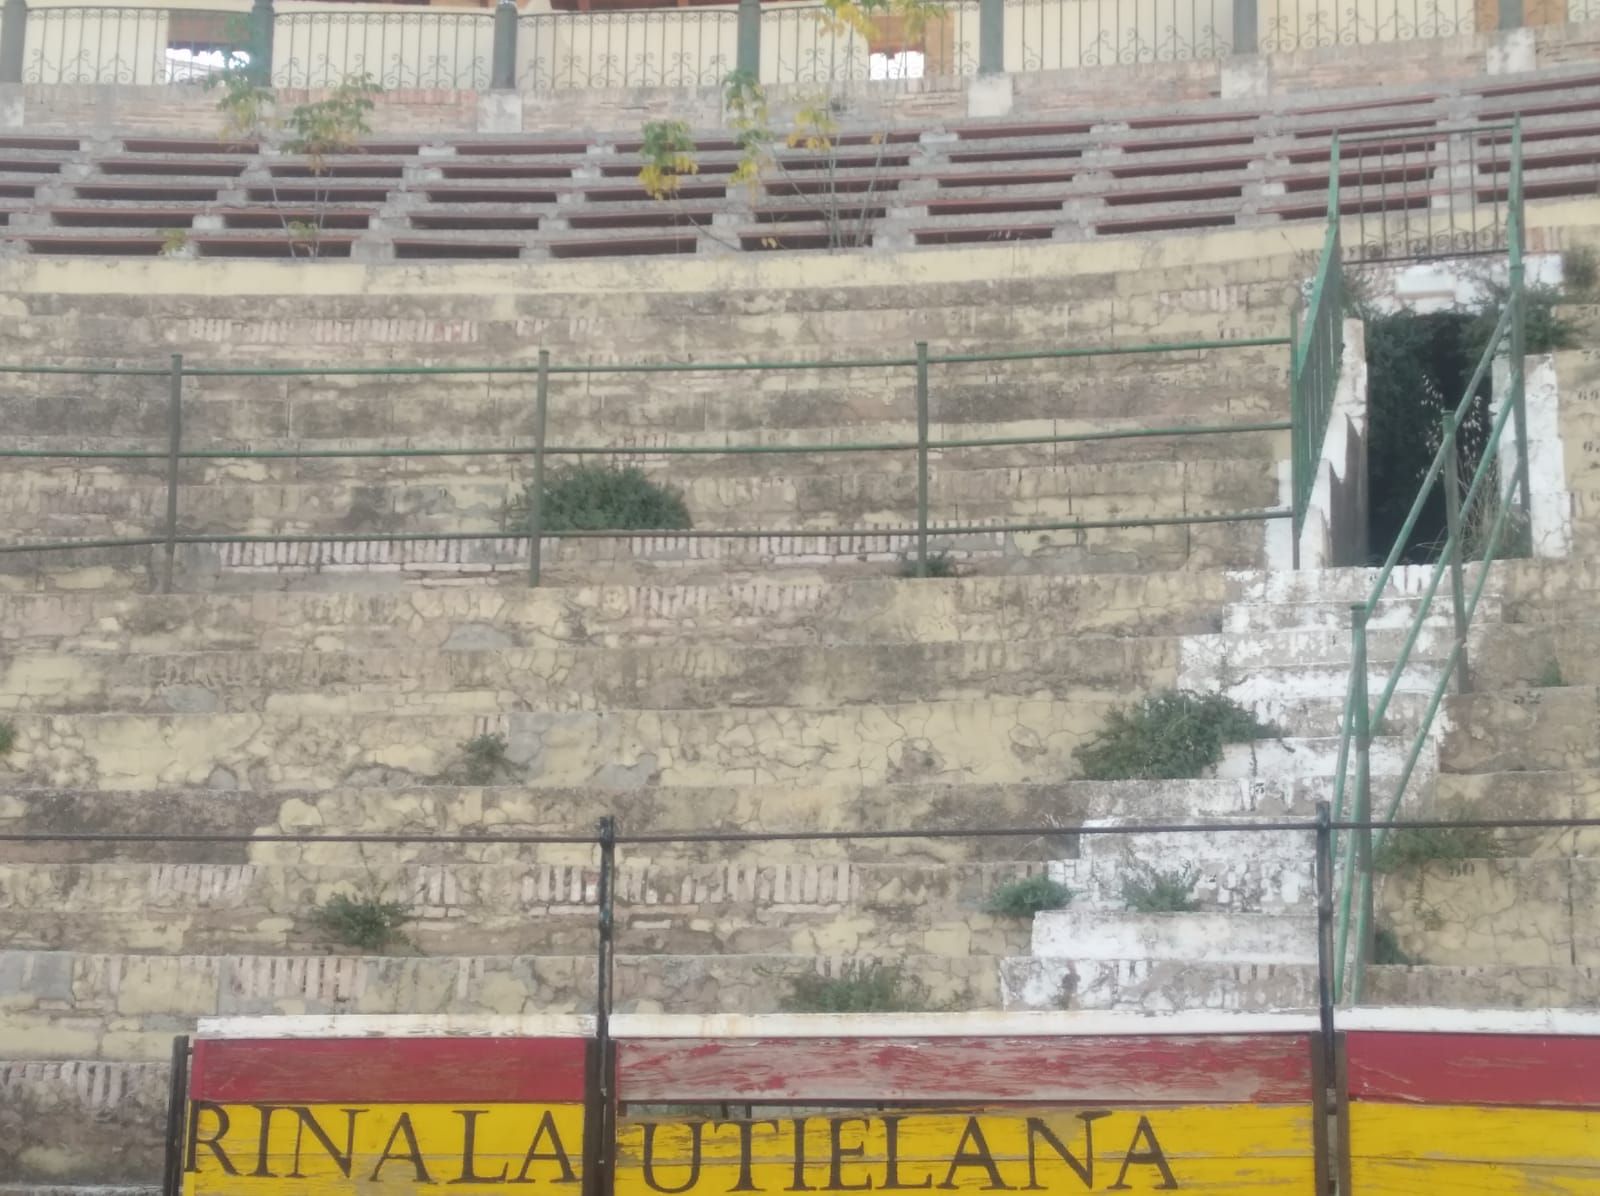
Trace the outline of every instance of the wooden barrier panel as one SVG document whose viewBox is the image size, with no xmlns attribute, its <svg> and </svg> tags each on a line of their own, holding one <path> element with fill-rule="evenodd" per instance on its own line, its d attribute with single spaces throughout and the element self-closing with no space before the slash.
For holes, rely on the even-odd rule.
<svg viewBox="0 0 1600 1196">
<path fill-rule="evenodd" d="M 1416 1196 L 1421 1193 L 1569 1196 L 1600 1196 L 1600 1037 L 1517 1034 L 1359 1031 L 1345 1035 L 1348 1104 L 1349 1188 L 1353 1196 Z"/>
<path fill-rule="evenodd" d="M 1084 1037 L 812 1038 L 633 1040 L 618 1044 L 618 1093 L 624 1107 L 618 1129 L 615 1184 L 617 1195 L 833 1192 L 913 1190 L 1314 1193 L 1319 1168 L 1313 1035 L 1284 1034 Z M 744 1105 L 744 1114 L 643 1116 L 636 1106 L 688 1101 Z"/>
<path fill-rule="evenodd" d="M 193 1044 L 182 1182 L 185 1194 L 293 1193 L 297 1196 L 419 1191 L 423 1185 L 555 1184 L 577 1193 L 583 1170 L 588 1041 L 582 1038 L 390 1037 L 327 1039 L 202 1039 Z"/>
</svg>

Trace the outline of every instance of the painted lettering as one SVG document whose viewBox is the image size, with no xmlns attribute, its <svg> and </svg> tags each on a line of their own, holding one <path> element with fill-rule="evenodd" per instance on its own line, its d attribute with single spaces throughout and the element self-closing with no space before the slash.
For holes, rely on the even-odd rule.
<svg viewBox="0 0 1600 1196">
<path fill-rule="evenodd" d="M 900 1123 L 904 1120 L 904 1115 L 887 1115 L 882 1118 L 885 1130 L 886 1173 L 881 1189 L 888 1190 L 921 1189 L 930 1188 L 934 1182 L 931 1174 L 924 1175 L 919 1181 L 902 1183 L 900 1179 L 899 1138 Z"/>
<path fill-rule="evenodd" d="M 226 1110 L 220 1105 L 204 1101 L 197 1101 L 192 1104 L 189 1128 L 189 1146 L 185 1167 L 186 1172 L 195 1172 L 199 1170 L 197 1162 L 199 1148 L 203 1146 L 209 1149 L 226 1174 L 235 1176 L 240 1174 L 220 1144 L 220 1140 L 227 1135 L 230 1125 L 230 1119 Z M 215 1131 L 209 1139 L 203 1139 L 200 1135 L 200 1119 L 203 1112 L 210 1112 L 216 1119 Z"/>
<path fill-rule="evenodd" d="M 776 1132 L 780 1127 L 776 1120 L 740 1120 L 728 1122 L 714 1122 L 713 1126 L 734 1125 L 737 1129 L 739 1140 L 739 1172 L 737 1182 L 728 1190 L 732 1192 L 751 1192 L 765 1190 L 755 1187 L 752 1174 L 753 1132 L 757 1126 L 769 1126 Z"/>
<path fill-rule="evenodd" d="M 698 1184 L 702 1163 L 702 1142 L 704 1122 L 687 1123 L 690 1131 L 690 1157 L 688 1178 L 678 1187 L 668 1187 L 658 1183 L 655 1177 L 654 1145 L 656 1133 L 661 1127 L 657 1122 L 645 1123 L 642 1159 L 643 1175 L 646 1185 L 654 1191 L 671 1194 L 687 1192 Z"/>
<path fill-rule="evenodd" d="M 954 1152 L 944 1181 L 937 1186 L 942 1189 L 956 1189 L 959 1185 L 954 1181 L 959 1170 L 972 1167 L 981 1167 L 987 1172 L 988 1182 L 982 1190 L 1010 1190 L 1010 1186 L 1004 1183 L 976 1116 L 969 1116 L 963 1132 Z"/>
<path fill-rule="evenodd" d="M 366 1109 L 342 1109 L 347 1119 L 345 1149 L 341 1153 L 323 1128 L 316 1120 L 308 1107 L 298 1106 L 293 1109 L 299 1119 L 296 1129 L 294 1152 L 294 1168 L 289 1178 L 305 1178 L 300 1169 L 305 1131 L 309 1130 L 346 1179 L 350 1177 L 354 1158 L 355 1144 L 356 1117 Z M 267 1119 L 264 1115 L 262 1139 L 265 1144 Z"/>
<path fill-rule="evenodd" d="M 805 1130 L 808 1119 L 800 1116 L 793 1121 L 793 1142 L 794 1140 L 792 1183 L 786 1190 L 792 1192 L 813 1190 L 805 1181 L 804 1169 L 806 1160 L 805 1153 Z"/>
<path fill-rule="evenodd" d="M 847 1183 L 842 1173 L 846 1159 L 860 1159 L 865 1153 L 865 1142 L 846 1147 L 841 1140 L 844 1126 L 851 1122 L 858 1122 L 865 1132 L 870 1131 L 870 1120 L 862 1117 L 836 1117 L 829 1120 L 830 1142 L 829 1177 L 828 1186 L 831 1191 L 862 1191 L 871 1189 L 873 1184 L 870 1176 L 857 1183 Z"/>
<path fill-rule="evenodd" d="M 519 1183 L 535 1182 L 528 1177 L 529 1168 L 536 1162 L 554 1162 L 559 1170 L 559 1182 L 573 1183 L 577 1180 L 567 1151 L 561 1139 L 552 1111 L 546 1108 L 543 1113 L 529 1146 L 521 1168 L 514 1182 Z M 548 1137 L 550 1149 L 541 1151 L 540 1146 Z"/>
<path fill-rule="evenodd" d="M 1028 1174 L 1027 1190 L 1041 1190 L 1046 1186 L 1038 1183 L 1038 1166 L 1037 1147 L 1041 1139 L 1055 1152 L 1059 1159 L 1070 1167 L 1086 1187 L 1093 1188 L 1094 1178 L 1093 1121 L 1110 1116 L 1109 1110 L 1079 1112 L 1078 1117 L 1084 1126 L 1085 1138 L 1082 1161 L 1074 1156 L 1042 1119 L 1030 1116 L 1026 1123 Z"/>
<path fill-rule="evenodd" d="M 414 1169 L 414 1178 L 419 1182 L 431 1183 L 433 1180 L 426 1167 L 409 1112 L 401 1112 L 370 1177 L 371 1183 L 380 1180 L 382 1169 L 391 1161 L 410 1161 Z M 395 1155 L 394 1150 L 397 1139 L 403 1135 L 409 1149 L 405 1155 Z"/>
<path fill-rule="evenodd" d="M 1136 1165 L 1157 1167 L 1164 1181 L 1157 1186 L 1157 1190 L 1177 1189 L 1179 1185 L 1156 1138 L 1152 1127 L 1147 1117 L 1141 1115 L 1116 1180 L 1108 1190 L 1126 1190 L 1129 1186 L 1124 1182 L 1129 1168 Z M 1137 1149 L 1142 1141 L 1147 1144 L 1144 1150 Z"/>
<path fill-rule="evenodd" d="M 488 1176 L 477 1174 L 474 1157 L 476 1141 L 477 1119 L 489 1110 L 482 1109 L 456 1109 L 455 1114 L 463 1119 L 462 1159 L 460 1176 L 447 1182 L 451 1184 L 474 1183 L 505 1183 L 510 1164 L 503 1165 L 498 1175 Z"/>
</svg>

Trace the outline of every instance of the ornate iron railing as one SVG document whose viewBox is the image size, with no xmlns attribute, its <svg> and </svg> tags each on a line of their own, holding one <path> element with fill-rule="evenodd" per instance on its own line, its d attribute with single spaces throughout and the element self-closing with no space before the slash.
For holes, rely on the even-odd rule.
<svg viewBox="0 0 1600 1196">
<path fill-rule="evenodd" d="M 278 13 L 274 25 L 273 82 L 280 86 L 303 88 L 332 87 L 349 77 L 368 75 L 386 89 L 488 90 L 495 28 L 492 13 L 486 10 L 456 10 L 421 8 L 407 11 L 343 9 Z"/>
<path fill-rule="evenodd" d="M 833 20 L 822 4 L 774 5 L 761 8 L 760 75 L 763 82 L 781 85 L 837 84 L 868 81 L 905 83 L 921 79 L 949 79 L 972 75 L 978 68 L 979 3 L 975 0 L 953 0 L 918 28 L 905 27 L 891 18 L 879 18 L 875 35 L 870 38 Z"/>
<path fill-rule="evenodd" d="M 1234 52 L 1233 0 L 1008 0 L 1005 6 L 1006 42 L 1005 69 L 1027 71 L 1221 58 Z"/>
<path fill-rule="evenodd" d="M 1264 0 L 1260 13 L 1260 50 L 1265 53 L 1289 52 L 1306 49 L 1444 37 L 1477 31 L 1477 14 L 1473 0 Z"/>
<path fill-rule="evenodd" d="M 222 67 L 234 26 L 243 19 L 243 10 L 200 10 L 134 6 L 73 6 L 30 9 L 28 13 L 22 71 L 24 82 L 48 84 L 165 84 L 199 81 Z"/>
<path fill-rule="evenodd" d="M 739 17 L 732 7 L 530 14 L 518 19 L 516 86 L 526 91 L 635 87 L 697 88 L 718 86 L 735 67 Z"/>
</svg>

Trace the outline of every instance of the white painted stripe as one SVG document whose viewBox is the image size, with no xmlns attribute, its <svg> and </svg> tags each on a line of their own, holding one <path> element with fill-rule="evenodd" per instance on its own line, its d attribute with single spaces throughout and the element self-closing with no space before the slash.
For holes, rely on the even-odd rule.
<svg viewBox="0 0 1600 1196">
<path fill-rule="evenodd" d="M 249 1038 L 464 1037 L 591 1037 L 595 1032 L 595 1018 L 586 1015 L 317 1015 L 201 1018 L 196 1035 L 201 1038 Z"/>
<path fill-rule="evenodd" d="M 1455 1034 L 1495 1034 L 1563 1036 L 1600 1036 L 1600 1012 L 1558 1009 L 1510 1010 L 1410 1007 L 1368 1007 L 1337 1011 L 1336 1023 L 1339 1030 Z"/>
<path fill-rule="evenodd" d="M 907 1037 L 965 1037 L 1102 1036 L 1294 1033 L 1314 1032 L 1319 1024 L 1315 1012 L 1240 1013 L 1213 1011 L 1149 1014 L 1132 1011 L 1019 1011 L 997 1012 L 876 1014 L 670 1015 L 616 1015 L 611 1020 L 611 1035 L 618 1039 L 671 1038 L 723 1039 L 768 1037 L 791 1038 L 853 1037 L 874 1038 Z"/>
</svg>

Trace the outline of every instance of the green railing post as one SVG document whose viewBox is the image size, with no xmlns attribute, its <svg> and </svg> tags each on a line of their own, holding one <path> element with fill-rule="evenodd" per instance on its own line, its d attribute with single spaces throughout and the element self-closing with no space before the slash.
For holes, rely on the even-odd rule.
<svg viewBox="0 0 1600 1196">
<path fill-rule="evenodd" d="M 928 344 L 919 340 L 916 344 L 917 469 L 917 577 L 926 577 L 928 570 L 929 477 L 929 424 Z"/>
<path fill-rule="evenodd" d="M 0 10 L 0 83 L 20 83 L 22 79 L 26 38 L 27 6 L 25 0 L 5 0 Z"/>
<path fill-rule="evenodd" d="M 1306 446 L 1311 434 L 1306 424 L 1307 416 L 1303 392 L 1303 362 L 1300 350 L 1300 301 L 1298 297 L 1290 310 L 1290 400 L 1291 476 L 1293 517 L 1292 522 L 1296 554 L 1308 504 L 1309 484 L 1304 474 Z"/>
<path fill-rule="evenodd" d="M 1471 687 L 1467 641 L 1468 627 L 1463 574 L 1463 544 L 1461 522 L 1461 498 L 1459 482 L 1458 450 L 1454 418 L 1449 412 L 1441 417 L 1444 452 L 1444 487 L 1452 592 L 1452 602 L 1459 688 L 1460 693 L 1471 693 Z"/>
<path fill-rule="evenodd" d="M 761 9 L 760 0 L 739 0 L 737 15 L 736 38 L 736 69 L 756 80 L 760 80 L 761 64 Z"/>
<path fill-rule="evenodd" d="M 1520 473 L 1520 502 L 1522 518 L 1528 522 L 1531 537 L 1531 481 L 1525 387 L 1526 325 L 1524 242 L 1525 236 L 1522 156 L 1522 130 L 1520 114 L 1513 122 L 1511 152 L 1512 156 L 1507 218 L 1510 262 L 1508 301 L 1511 305 L 1509 378 L 1517 443 L 1517 460 Z"/>
<path fill-rule="evenodd" d="M 528 581 L 531 588 L 541 584 L 542 560 L 543 516 L 542 508 L 545 462 L 545 446 L 548 408 L 549 351 L 541 348 L 538 358 L 538 370 L 536 380 L 532 473 L 529 495 L 527 529 L 529 545 Z"/>
<path fill-rule="evenodd" d="M 250 72 L 260 86 L 269 86 L 272 80 L 276 13 L 273 0 L 254 0 L 249 20 Z"/>
<path fill-rule="evenodd" d="M 990 75 L 1004 73 L 1005 0 L 979 0 L 978 19 L 978 75 Z"/>
<path fill-rule="evenodd" d="M 164 558 L 162 572 L 161 593 L 171 593 L 173 585 L 178 528 L 180 455 L 182 434 L 182 408 L 183 358 L 181 354 L 172 354 L 169 373 L 168 441 L 164 538 Z"/>
<path fill-rule="evenodd" d="M 1355 762 L 1354 792 L 1351 809 L 1351 821 L 1359 824 L 1354 836 L 1360 900 L 1358 912 L 1352 992 L 1355 1004 L 1361 1001 L 1366 964 L 1370 961 L 1375 928 L 1373 924 L 1372 857 L 1372 831 L 1369 824 L 1372 816 L 1370 758 L 1371 728 L 1367 673 L 1368 667 L 1367 634 L 1368 608 L 1365 602 L 1351 605 L 1352 653 L 1352 674 L 1354 687 L 1352 744 Z"/>
<path fill-rule="evenodd" d="M 494 13 L 491 76 L 491 90 L 511 90 L 515 88 L 516 60 L 516 45 L 518 25 L 518 11 L 515 0 L 498 0 Z"/>
</svg>

